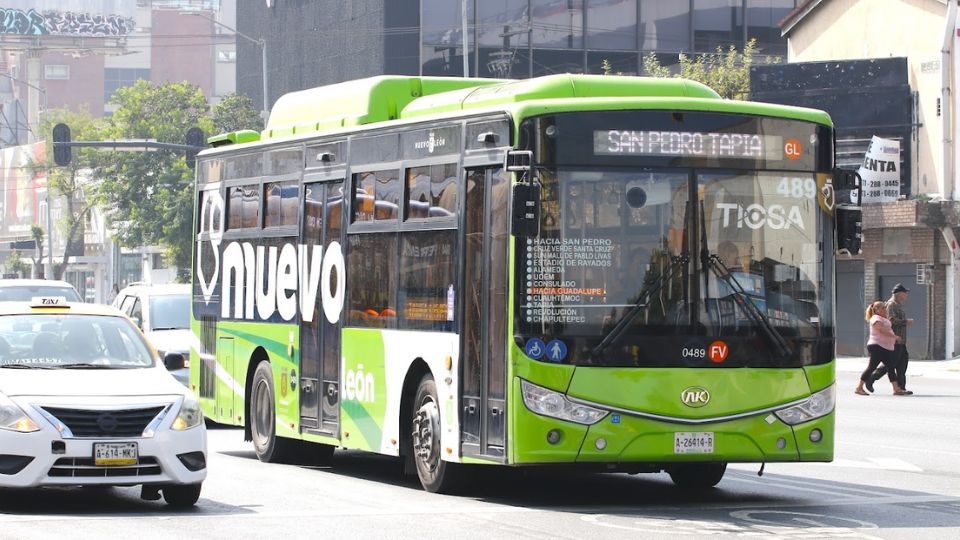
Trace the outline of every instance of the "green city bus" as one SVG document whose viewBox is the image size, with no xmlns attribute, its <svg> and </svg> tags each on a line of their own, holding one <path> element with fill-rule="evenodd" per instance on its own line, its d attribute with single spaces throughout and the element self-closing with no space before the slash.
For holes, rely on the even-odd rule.
<svg viewBox="0 0 960 540">
<path fill-rule="evenodd" d="M 601 471 L 667 472 L 679 487 L 708 488 L 719 483 L 729 462 L 832 461 L 835 429 L 834 260 L 836 249 L 834 135 L 829 115 L 817 110 L 722 99 L 708 87 L 684 79 L 558 75 L 522 80 L 382 76 L 291 93 L 279 98 L 263 132 L 241 131 L 215 136 L 197 159 L 197 175 L 190 381 L 209 420 L 243 427 L 261 461 L 328 460 L 336 447 L 400 456 L 429 492 L 448 492 L 480 465 L 564 465 Z"/>
</svg>

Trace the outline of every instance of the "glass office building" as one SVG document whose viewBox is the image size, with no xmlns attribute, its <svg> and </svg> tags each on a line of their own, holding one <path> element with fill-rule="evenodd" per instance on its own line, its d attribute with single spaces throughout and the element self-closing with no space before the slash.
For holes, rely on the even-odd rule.
<svg viewBox="0 0 960 540">
<path fill-rule="evenodd" d="M 677 64 L 679 53 L 715 52 L 718 46 L 726 50 L 731 45 L 741 49 L 749 39 L 756 38 L 758 55 L 786 56 L 786 40 L 780 37 L 779 22 L 797 6 L 795 0 L 468 0 L 465 19 L 461 2 L 454 0 L 420 0 L 420 75 L 460 76 L 464 74 L 463 50 L 465 28 L 469 76 L 519 78 L 558 73 L 602 73 L 605 59 L 613 71 L 625 74 L 641 74 L 643 55 L 655 52 L 663 65 Z"/>
<path fill-rule="evenodd" d="M 797 6 L 798 0 L 312 0 L 308 2 L 237 2 L 237 29 L 246 36 L 264 37 L 268 67 L 261 66 L 262 49 L 254 40 L 237 39 L 237 90 L 260 104 L 265 74 L 268 79 L 269 105 L 286 92 L 378 75 L 464 76 L 465 71 L 472 77 L 525 78 L 555 73 L 601 73 L 605 60 L 613 73 L 642 74 L 643 56 L 654 52 L 664 66 L 677 65 L 679 53 L 708 53 L 734 45 L 740 50 L 749 39 L 757 38 L 757 54 L 786 57 L 786 40 L 781 37 L 779 22 Z M 464 38 L 467 54 L 464 68 Z"/>
</svg>

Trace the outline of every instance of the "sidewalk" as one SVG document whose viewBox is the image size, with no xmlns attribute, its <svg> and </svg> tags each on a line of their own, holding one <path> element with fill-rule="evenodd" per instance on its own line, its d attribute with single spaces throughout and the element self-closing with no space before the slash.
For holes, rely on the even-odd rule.
<svg viewBox="0 0 960 540">
<path fill-rule="evenodd" d="M 925 377 L 960 380 L 960 357 L 950 360 L 922 360 L 910 359 L 907 372 L 908 377 Z M 839 356 L 837 360 L 837 372 L 862 372 L 866 367 L 869 360 L 865 357 L 855 357 Z"/>
</svg>

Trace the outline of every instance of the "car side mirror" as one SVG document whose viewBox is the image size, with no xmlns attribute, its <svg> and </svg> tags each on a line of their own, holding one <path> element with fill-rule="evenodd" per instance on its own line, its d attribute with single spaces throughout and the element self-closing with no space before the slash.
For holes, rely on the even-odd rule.
<svg viewBox="0 0 960 540">
<path fill-rule="evenodd" d="M 132 316 L 130 317 L 132 321 L 138 328 L 142 329 L 142 320 L 140 317 Z"/>
<path fill-rule="evenodd" d="M 165 366 L 168 371 L 175 371 L 186 367 L 186 362 L 184 356 L 180 353 L 170 352 L 165 355 L 163 361 Z"/>
</svg>

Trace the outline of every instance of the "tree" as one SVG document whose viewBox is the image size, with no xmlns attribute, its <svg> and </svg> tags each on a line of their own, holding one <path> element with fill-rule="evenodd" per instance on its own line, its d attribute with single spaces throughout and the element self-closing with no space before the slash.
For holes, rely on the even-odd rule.
<svg viewBox="0 0 960 540">
<path fill-rule="evenodd" d="M 94 149 L 73 149 L 73 158 L 68 166 L 57 166 L 53 161 L 53 153 L 50 147 L 43 161 L 30 164 L 34 171 L 42 170 L 46 173 L 48 189 L 51 197 L 58 197 L 62 206 L 61 218 L 57 224 L 58 229 L 65 239 L 61 264 L 52 265 L 54 279 L 61 279 L 69 263 L 70 249 L 75 248 L 77 239 L 82 242 L 86 223 L 93 206 L 88 192 L 92 190 L 97 167 L 100 157 Z M 52 128 L 59 123 L 64 123 L 70 126 L 73 140 L 99 140 L 103 127 L 103 120 L 95 119 L 86 111 L 76 112 L 64 110 L 52 110 L 45 113 L 42 127 L 43 133 L 47 134 L 47 140 L 52 140 Z M 31 236 L 36 240 L 42 263 L 42 249 L 44 230 L 35 224 L 31 229 Z M 52 255 L 53 246 L 47 230 L 47 246 L 48 256 Z"/>
<path fill-rule="evenodd" d="M 263 121 L 252 100 L 246 95 L 232 93 L 225 96 L 213 107 L 212 116 L 214 134 L 227 133 L 242 130 L 252 130 L 259 131 L 263 129 Z"/>
<path fill-rule="evenodd" d="M 31 225 L 31 236 L 35 242 L 36 246 L 35 255 L 32 259 L 34 263 L 34 268 L 37 269 L 37 276 L 41 275 L 40 270 L 44 255 L 43 248 L 43 241 L 45 234 L 44 229 L 38 225 Z"/>
<path fill-rule="evenodd" d="M 97 201 L 109 211 L 109 219 L 117 225 L 115 237 L 120 245 L 130 247 L 161 245 L 166 248 L 168 256 L 178 268 L 178 278 L 185 279 L 189 276 L 192 240 L 193 192 L 193 171 L 187 168 L 184 153 L 165 151 L 147 152 L 103 152 L 98 169 L 100 183 L 97 193 Z M 197 126 L 210 134 L 213 124 L 207 115 L 209 108 L 201 89 L 186 82 L 155 85 L 141 79 L 131 86 L 119 89 L 112 100 L 118 105 L 104 134 L 109 139 L 154 139 L 161 142 L 184 143 L 187 129 Z"/>
<path fill-rule="evenodd" d="M 6 261 L 6 270 L 11 273 L 15 273 L 22 276 L 29 270 L 29 266 L 23 261 L 19 250 L 14 250 L 8 257 Z"/>
<path fill-rule="evenodd" d="M 602 75 L 608 76 L 612 75 L 616 75 L 620 76 L 624 74 L 621 72 L 615 72 L 612 65 L 608 59 L 603 59 L 601 63 L 601 69 Z"/>
<path fill-rule="evenodd" d="M 714 53 L 691 56 L 683 53 L 679 55 L 680 72 L 676 74 L 661 64 L 656 54 L 652 52 L 643 57 L 645 75 L 653 77 L 679 77 L 693 80 L 704 84 L 716 91 L 722 98 L 744 100 L 749 98 L 750 67 L 754 61 L 756 39 L 750 39 L 741 53 L 732 45 L 726 52 L 719 46 Z M 779 63 L 779 57 L 771 57 L 766 60 L 772 63 Z"/>
</svg>

